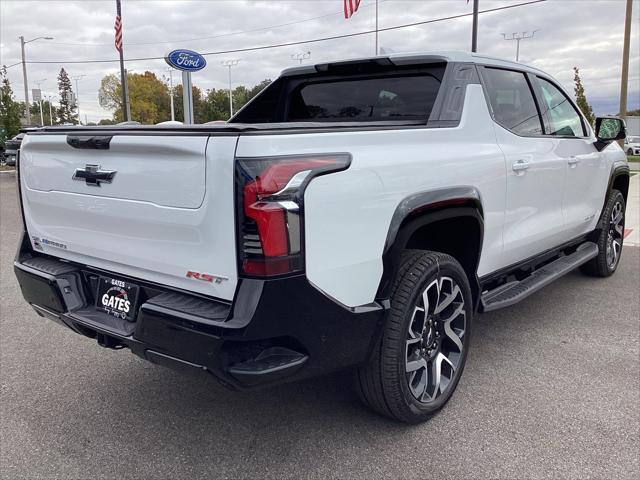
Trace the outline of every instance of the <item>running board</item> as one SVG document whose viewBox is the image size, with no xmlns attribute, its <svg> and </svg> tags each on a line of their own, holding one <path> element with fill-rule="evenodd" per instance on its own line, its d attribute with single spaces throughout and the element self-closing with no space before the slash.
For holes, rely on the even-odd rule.
<svg viewBox="0 0 640 480">
<path fill-rule="evenodd" d="M 481 300 L 483 311 L 487 312 L 510 306 L 522 300 L 532 294 L 569 272 L 597 256 L 598 252 L 598 247 L 595 243 L 587 242 L 578 247 L 576 251 L 569 255 L 561 257 L 554 261 L 536 270 L 528 277 L 523 280 L 511 282 L 501 286 L 491 291 L 486 292 L 482 295 Z"/>
</svg>

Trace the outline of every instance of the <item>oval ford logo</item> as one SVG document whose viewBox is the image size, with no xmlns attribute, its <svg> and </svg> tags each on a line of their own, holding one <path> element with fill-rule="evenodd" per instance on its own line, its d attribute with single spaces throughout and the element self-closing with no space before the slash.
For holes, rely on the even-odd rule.
<svg viewBox="0 0 640 480">
<path fill-rule="evenodd" d="M 166 55 L 165 60 L 169 65 L 176 69 L 190 72 L 202 70 L 206 65 L 206 61 L 204 57 L 196 52 L 184 49 L 179 49 L 170 52 Z"/>
</svg>

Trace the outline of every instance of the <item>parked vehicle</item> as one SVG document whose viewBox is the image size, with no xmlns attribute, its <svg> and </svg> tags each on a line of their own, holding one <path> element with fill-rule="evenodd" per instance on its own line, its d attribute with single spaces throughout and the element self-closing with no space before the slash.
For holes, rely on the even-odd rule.
<svg viewBox="0 0 640 480">
<path fill-rule="evenodd" d="M 630 136 L 625 138 L 624 147 L 623 147 L 626 154 L 630 156 L 633 155 L 640 155 L 640 137 L 636 136 Z"/>
<path fill-rule="evenodd" d="M 24 136 L 24 133 L 21 133 L 6 141 L 5 144 L 4 161 L 6 165 L 11 166 L 16 166 L 16 159 L 22 140 Z"/>
<path fill-rule="evenodd" d="M 578 266 L 586 274 L 606 278 L 618 269 L 622 247 L 629 171 L 624 152 L 614 141 L 625 137 L 624 122 L 615 118 L 597 118 L 595 132 L 557 81 L 535 67 L 464 52 L 381 57 L 290 68 L 225 124 L 200 126 L 134 126 L 43 128 L 28 133 L 20 151 L 19 176 L 25 232 L 14 267 L 24 296 L 37 313 L 111 348 L 127 347 L 150 362 L 212 374 L 229 388 L 243 389 L 294 380 L 355 366 L 355 384 L 365 403 L 384 415 L 409 423 L 423 421 L 447 403 L 461 378 L 475 315 L 515 304 Z"/>
</svg>

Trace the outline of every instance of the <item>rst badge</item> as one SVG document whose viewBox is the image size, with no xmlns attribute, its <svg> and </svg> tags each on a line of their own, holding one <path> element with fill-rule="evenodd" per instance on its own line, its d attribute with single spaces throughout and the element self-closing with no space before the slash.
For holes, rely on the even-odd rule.
<svg viewBox="0 0 640 480">
<path fill-rule="evenodd" d="M 199 280 L 204 282 L 220 284 L 221 283 L 228 280 L 228 277 L 192 271 L 188 271 L 186 274 L 186 277 L 192 279 Z"/>
<path fill-rule="evenodd" d="M 130 283 L 121 280 L 105 277 L 100 277 L 96 297 L 96 308 L 116 317 L 132 321 L 135 319 L 137 299 L 139 287 Z"/>
</svg>

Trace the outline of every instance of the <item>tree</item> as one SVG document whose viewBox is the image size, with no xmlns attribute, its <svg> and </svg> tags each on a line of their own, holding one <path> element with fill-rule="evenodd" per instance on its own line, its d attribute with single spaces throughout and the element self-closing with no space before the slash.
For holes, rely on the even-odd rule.
<svg viewBox="0 0 640 480">
<path fill-rule="evenodd" d="M 205 99 L 204 112 L 205 122 L 212 121 L 228 120 L 229 116 L 229 111 L 228 90 L 220 90 L 212 89 L 207 92 Z"/>
<path fill-rule="evenodd" d="M 201 123 L 205 123 L 209 121 L 205 99 L 203 96 L 202 91 L 199 87 L 193 86 L 192 89 L 194 116 L 194 123 L 198 124 Z M 174 89 L 175 115 L 175 119 L 178 121 L 183 121 L 184 116 L 182 99 L 183 95 L 183 90 L 182 85 L 177 85 Z"/>
<path fill-rule="evenodd" d="M 170 105 L 169 90 L 166 84 L 156 77 L 154 73 L 147 71 L 143 73 L 128 73 L 127 78 L 131 116 L 130 120 L 134 120 L 144 124 L 154 124 L 170 119 Z M 119 78 L 114 74 L 109 74 L 102 79 L 99 91 L 99 99 L 101 107 L 114 111 L 114 122 L 121 122 L 124 118 L 122 107 L 122 92 Z"/>
<path fill-rule="evenodd" d="M 71 123 L 78 123 L 76 101 L 71 82 L 67 73 L 64 68 L 61 68 L 58 78 L 58 84 L 60 99 L 60 104 L 57 110 L 57 116 L 60 124 Z"/>
<path fill-rule="evenodd" d="M 13 96 L 11 85 L 7 76 L 6 68 L 4 65 L 0 71 L 0 144 L 4 146 L 4 142 L 17 134 L 21 127 L 20 123 L 21 117 L 21 108 L 20 103 L 16 102 Z"/>
<path fill-rule="evenodd" d="M 574 90 L 575 92 L 576 102 L 578 106 L 590 124 L 594 126 L 595 118 L 592 108 L 588 103 L 586 97 L 584 88 L 582 84 L 580 76 L 578 67 L 574 67 L 574 78 L 575 86 Z"/>
<path fill-rule="evenodd" d="M 57 124 L 56 116 L 57 108 L 52 105 L 50 110 L 49 102 L 48 100 L 42 100 L 42 111 L 43 115 L 44 125 L 53 125 Z M 40 124 L 40 107 L 37 102 L 30 105 L 30 111 L 33 123 Z M 53 116 L 53 123 L 51 120 L 50 111 Z"/>
<path fill-rule="evenodd" d="M 212 89 L 208 91 L 204 100 L 205 104 L 203 111 L 204 121 L 229 120 L 229 97 L 227 88 L 218 90 Z M 271 83 L 271 80 L 267 79 L 249 89 L 244 86 L 237 86 L 232 92 L 234 113 L 241 109 L 247 103 L 267 86 Z"/>
</svg>

